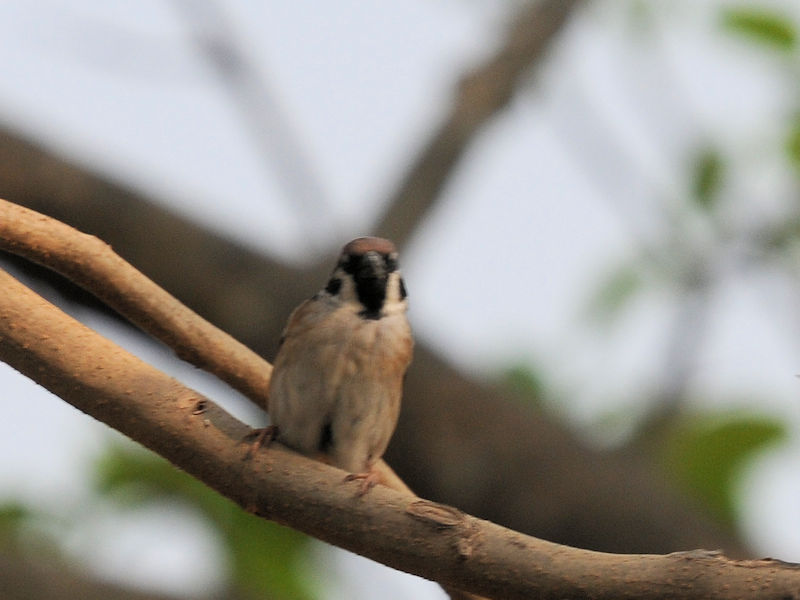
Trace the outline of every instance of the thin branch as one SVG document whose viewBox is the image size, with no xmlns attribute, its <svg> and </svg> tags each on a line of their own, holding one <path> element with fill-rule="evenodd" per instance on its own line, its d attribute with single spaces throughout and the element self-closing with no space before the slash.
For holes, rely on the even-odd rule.
<svg viewBox="0 0 800 600">
<path fill-rule="evenodd" d="M 367 497 L 357 497 L 355 486 L 344 483 L 343 472 L 272 445 L 249 460 L 246 447 L 240 442 L 250 429 L 204 397 L 132 355 L 60 311 L 7 274 L 0 271 L 0 359 L 83 411 L 153 450 L 246 509 L 392 567 L 479 594 L 500 598 L 594 598 L 598 599 L 701 598 L 758 598 L 797 597 L 800 593 L 800 566 L 773 560 L 731 561 L 717 554 L 701 551 L 663 555 L 614 555 L 571 548 L 532 538 L 468 515 L 456 509 L 403 494 L 378 485 Z"/>
<path fill-rule="evenodd" d="M 189 25 L 195 43 L 233 101 L 241 116 L 246 132 L 251 135 L 265 164 L 274 163 L 273 171 L 285 197 L 286 204 L 297 209 L 298 221 L 314 228 L 331 222 L 331 208 L 323 182 L 308 150 L 276 92 L 242 44 L 224 4 L 213 0 L 172 0 L 172 3 Z"/>
<path fill-rule="evenodd" d="M 200 317 L 113 252 L 108 244 L 93 236 L 84 234 L 65 224 L 0 198 L 0 248 L 19 255 L 58 272 L 89 291 L 144 331 L 163 342 L 184 360 L 215 375 L 263 407 L 267 407 L 267 389 L 272 367 L 253 351 Z"/>
<path fill-rule="evenodd" d="M 387 210 L 376 227 L 377 235 L 391 239 L 403 246 L 439 196 L 442 189 L 479 130 L 495 115 L 507 105 L 520 81 L 524 79 L 533 64 L 543 56 L 580 0 L 544 0 L 525 3 L 525 7 L 512 19 L 505 38 L 497 53 L 471 72 L 463 76 L 449 114 L 410 168 L 399 188 L 390 199 Z"/>
</svg>

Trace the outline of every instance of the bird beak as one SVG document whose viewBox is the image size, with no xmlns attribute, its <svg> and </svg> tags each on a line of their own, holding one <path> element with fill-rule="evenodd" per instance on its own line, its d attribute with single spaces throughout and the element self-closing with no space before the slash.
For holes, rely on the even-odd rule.
<svg viewBox="0 0 800 600">
<path fill-rule="evenodd" d="M 369 279 L 385 279 L 387 275 L 384 261 L 382 257 L 379 253 L 372 251 L 365 253 L 361 269 L 359 274 L 362 278 Z"/>
</svg>

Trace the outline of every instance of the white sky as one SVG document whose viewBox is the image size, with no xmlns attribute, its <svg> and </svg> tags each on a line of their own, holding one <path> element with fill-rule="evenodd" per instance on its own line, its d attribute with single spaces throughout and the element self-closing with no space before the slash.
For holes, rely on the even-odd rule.
<svg viewBox="0 0 800 600">
<path fill-rule="evenodd" d="M 645 3 L 655 15 L 637 34 L 634 2 L 608 0 L 592 4 L 573 22 L 541 72 L 477 141 L 435 212 L 417 234 L 403 260 L 416 334 L 467 370 L 490 375 L 510 363 L 536 360 L 571 404 L 560 408 L 582 427 L 611 414 L 641 414 L 637 396 L 653 382 L 670 316 L 668 297 L 656 290 L 644 296 L 620 328 L 595 332 L 580 318 L 590 292 L 610 266 L 637 257 L 641 243 L 664 231 L 665 207 L 675 206 L 687 194 L 687 152 L 708 139 L 723 146 L 736 169 L 726 191 L 733 222 L 746 223 L 755 215 L 778 214 L 794 188 L 775 154 L 793 98 L 780 60 L 719 33 L 716 2 Z M 294 130 L 327 194 L 321 211 L 333 226 L 303 225 L 224 87 L 198 54 L 177 2 L 8 1 L 0 3 L 0 119 L 8 126 L 38 138 L 177 209 L 259 249 L 295 260 L 366 231 L 385 197 L 447 107 L 457 75 L 491 50 L 504 23 L 496 8 L 506 3 L 411 0 L 405 3 L 232 1 L 224 5 L 233 30 L 269 85 L 276 103 Z M 768 272 L 721 287 L 693 389 L 712 408 L 722 396 L 787 420 L 794 436 L 790 443 L 763 456 L 743 485 L 744 527 L 760 552 L 787 560 L 800 560 L 800 489 L 796 476 L 800 422 L 796 401 L 800 360 L 792 291 Z M 53 509 L 85 500 L 88 462 L 113 434 L 0 365 L 5 410 L 1 433 L 0 491 Z M 70 547 L 104 576 L 148 581 L 156 588 L 197 594 L 218 580 L 213 538 L 178 513 L 133 515 L 120 525 L 117 515 L 99 515 L 91 531 L 74 533 Z M 215 398 L 226 397 L 222 385 L 95 320 L 91 324 Z M 345 588 L 366 581 L 364 565 L 337 557 L 324 559 L 330 569 L 348 573 L 333 598 L 370 598 L 376 587 Z M 182 531 L 154 555 L 145 555 L 166 518 Z M 122 528 L 119 544 L 96 544 L 111 523 Z M 442 597 L 435 588 L 422 581 L 415 597 Z"/>
</svg>

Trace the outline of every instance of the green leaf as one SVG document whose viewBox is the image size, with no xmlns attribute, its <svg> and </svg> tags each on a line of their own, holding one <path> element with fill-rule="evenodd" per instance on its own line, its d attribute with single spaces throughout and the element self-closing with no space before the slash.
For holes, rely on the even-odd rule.
<svg viewBox="0 0 800 600">
<path fill-rule="evenodd" d="M 21 530 L 25 523 L 30 520 L 33 515 L 32 510 L 18 502 L 10 501 L 0 505 L 0 546 L 13 544 L 19 538 Z"/>
<path fill-rule="evenodd" d="M 235 510 L 231 514 L 228 526 L 223 529 L 233 568 L 233 575 L 240 588 L 256 594 L 277 598 L 309 600 L 317 596 L 318 589 L 313 586 L 313 581 L 317 580 L 309 556 L 311 539 L 297 531 L 249 514 L 230 503 Z"/>
<path fill-rule="evenodd" d="M 791 251 L 800 244 L 800 218 L 789 218 L 781 222 L 766 230 L 759 240 L 766 251 L 771 253 L 776 251 L 783 253 Z"/>
<path fill-rule="evenodd" d="M 784 147 L 791 164 L 797 172 L 800 172 L 800 117 L 796 117 L 791 125 L 786 138 Z"/>
<path fill-rule="evenodd" d="M 624 264 L 610 271 L 600 283 L 591 298 L 588 308 L 590 318 L 598 322 L 607 322 L 619 315 L 636 293 L 641 289 L 643 281 L 638 269 L 630 264 Z"/>
<path fill-rule="evenodd" d="M 795 26 L 788 18 L 760 7 L 748 7 L 742 6 L 737 8 L 730 8 L 723 11 L 722 16 L 723 27 L 729 31 L 778 50 L 787 51 L 793 50 L 796 45 L 797 34 Z"/>
<path fill-rule="evenodd" d="M 6 552 L 23 555 L 34 556 L 39 560 L 51 564 L 63 564 L 63 558 L 59 537 L 64 533 L 63 522 L 53 515 L 15 500 L 10 500 L 0 505 L 0 552 Z"/>
<path fill-rule="evenodd" d="M 261 597 L 307 600 L 314 598 L 317 590 L 312 587 L 312 568 L 307 557 L 311 539 L 301 533 L 247 513 L 232 502 L 154 454 L 119 446 L 111 449 L 100 459 L 96 471 L 96 482 L 98 491 L 115 499 L 123 505 L 133 506 L 173 498 L 178 498 L 196 508 L 216 530 L 226 549 L 233 581 L 238 588 Z"/>
<path fill-rule="evenodd" d="M 693 197 L 699 206 L 707 210 L 711 209 L 718 194 L 724 174 L 724 165 L 720 154 L 714 149 L 708 148 L 700 152 L 695 162 L 694 169 L 692 187 Z"/>
<path fill-rule="evenodd" d="M 15 501 L 10 501 L 0 505 L 0 530 L 16 529 L 23 522 L 32 517 L 32 510 L 20 503 Z"/>
<path fill-rule="evenodd" d="M 785 438 L 786 430 L 783 424 L 776 420 L 766 417 L 737 414 L 718 414 L 695 417 L 677 425 L 668 437 L 664 450 L 664 464 L 669 474 L 674 476 L 678 483 L 703 500 L 722 521 L 732 526 L 736 523 L 736 487 L 746 464 L 760 450 Z"/>
<path fill-rule="evenodd" d="M 505 370 L 502 376 L 502 382 L 513 392 L 529 401 L 532 405 L 536 406 L 540 405 L 545 393 L 545 387 L 543 379 L 532 367 L 526 364 L 516 364 Z"/>
</svg>

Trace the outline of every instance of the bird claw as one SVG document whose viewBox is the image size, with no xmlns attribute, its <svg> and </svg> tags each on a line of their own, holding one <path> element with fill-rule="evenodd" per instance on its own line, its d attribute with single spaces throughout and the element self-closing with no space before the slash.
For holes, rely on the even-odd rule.
<svg viewBox="0 0 800 600">
<path fill-rule="evenodd" d="M 277 426 L 271 425 L 266 427 L 254 429 L 247 434 L 244 439 L 245 441 L 255 436 L 255 439 L 248 450 L 247 457 L 248 459 L 252 459 L 256 454 L 259 449 L 263 446 L 268 446 L 278 436 L 278 430 Z"/>
<path fill-rule="evenodd" d="M 359 497 L 363 496 L 367 493 L 376 485 L 381 482 L 381 477 L 379 473 L 371 469 L 370 471 L 362 473 L 352 473 L 346 476 L 344 480 L 346 482 L 361 480 L 360 486 L 357 495 Z"/>
</svg>

